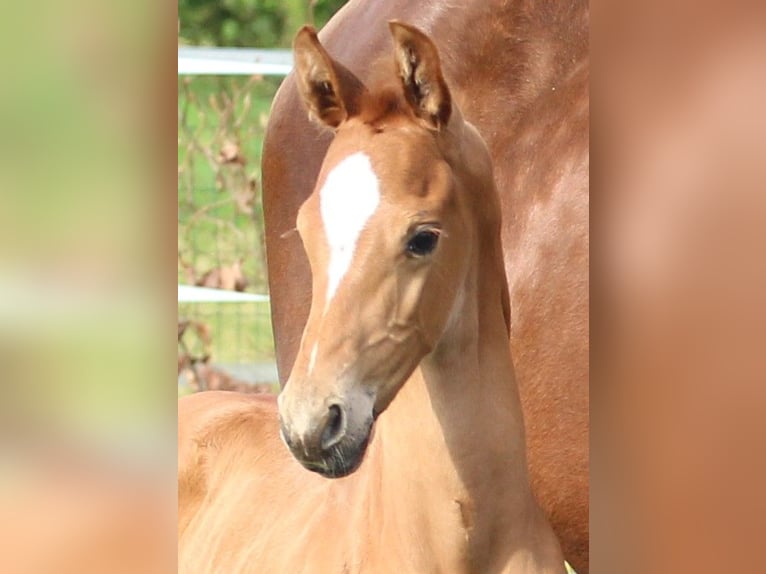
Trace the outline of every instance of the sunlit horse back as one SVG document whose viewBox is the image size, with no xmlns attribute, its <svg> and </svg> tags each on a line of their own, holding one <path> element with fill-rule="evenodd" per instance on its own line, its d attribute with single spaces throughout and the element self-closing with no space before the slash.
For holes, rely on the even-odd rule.
<svg viewBox="0 0 766 574">
<path fill-rule="evenodd" d="M 408 25 L 392 21 L 393 65 L 381 63 L 380 82 L 368 87 L 326 53 L 312 28 L 301 29 L 294 44 L 299 90 L 311 116 L 335 132 L 314 190 L 298 212 L 297 227 L 311 265 L 313 297 L 298 356 L 277 407 L 272 400 L 229 393 L 201 393 L 182 400 L 179 409 L 179 567 L 181 572 L 336 572 L 563 573 L 560 546 L 530 491 L 523 422 L 509 346 L 510 308 L 501 242 L 501 216 L 488 149 L 474 127 L 464 120 L 443 76 L 438 51 L 428 36 Z"/>
</svg>

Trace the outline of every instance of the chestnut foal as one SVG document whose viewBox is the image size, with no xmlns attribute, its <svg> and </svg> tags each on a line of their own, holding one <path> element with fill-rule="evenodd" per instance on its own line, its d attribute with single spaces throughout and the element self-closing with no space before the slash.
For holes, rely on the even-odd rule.
<svg viewBox="0 0 766 574">
<path fill-rule="evenodd" d="M 219 392 L 198 393 L 179 402 L 179 572 L 242 573 L 532 573 L 565 572 L 559 544 L 530 491 L 522 416 L 509 348 L 509 299 L 500 240 L 500 209 L 487 148 L 476 130 L 461 117 L 442 75 L 437 50 L 429 38 L 411 26 L 390 22 L 394 45 L 394 74 L 371 91 L 325 52 L 312 28 L 301 29 L 294 44 L 297 79 L 310 116 L 336 130 L 314 190 L 299 212 L 297 226 L 312 268 L 312 304 L 297 360 L 277 406 L 272 398 Z"/>
</svg>

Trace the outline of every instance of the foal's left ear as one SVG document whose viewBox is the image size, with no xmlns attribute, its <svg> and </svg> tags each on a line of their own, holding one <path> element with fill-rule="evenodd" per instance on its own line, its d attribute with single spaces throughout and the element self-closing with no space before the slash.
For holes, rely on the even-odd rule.
<svg viewBox="0 0 766 574">
<path fill-rule="evenodd" d="M 296 35 L 293 46 L 297 81 L 302 98 L 311 115 L 330 127 L 336 128 L 344 121 L 358 112 L 362 95 L 366 90 L 363 84 L 353 73 L 331 58 L 319 41 L 315 29 L 305 25 Z"/>
<path fill-rule="evenodd" d="M 417 116 L 426 121 L 430 127 L 437 130 L 448 123 L 452 110 L 450 93 L 442 74 L 439 55 L 436 47 L 429 37 L 415 27 L 394 20 L 389 22 L 389 27 L 394 40 L 394 51 L 396 68 L 404 89 L 405 97 Z"/>
</svg>

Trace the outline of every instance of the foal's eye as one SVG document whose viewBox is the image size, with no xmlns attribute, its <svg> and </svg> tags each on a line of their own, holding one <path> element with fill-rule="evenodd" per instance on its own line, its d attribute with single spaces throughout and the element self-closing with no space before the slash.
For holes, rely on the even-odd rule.
<svg viewBox="0 0 766 574">
<path fill-rule="evenodd" d="M 430 229 L 419 231 L 408 240 L 406 248 L 409 255 L 416 256 L 424 256 L 432 252 L 436 248 L 440 234 L 435 230 Z"/>
</svg>

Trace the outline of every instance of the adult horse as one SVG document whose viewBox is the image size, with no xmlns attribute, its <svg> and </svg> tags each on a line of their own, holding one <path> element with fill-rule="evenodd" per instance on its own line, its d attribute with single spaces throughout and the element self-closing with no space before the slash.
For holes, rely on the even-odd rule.
<svg viewBox="0 0 766 574">
<path fill-rule="evenodd" d="M 588 573 L 588 110 L 588 2 L 425 1 L 421 2 L 351 0 L 319 34 L 328 51 L 363 81 L 368 81 L 372 63 L 389 52 L 390 41 L 385 32 L 387 19 L 404 19 L 430 34 L 440 51 L 445 78 L 460 109 L 486 140 L 493 160 L 503 216 L 502 240 L 511 305 L 511 347 L 524 410 L 532 485 L 561 542 L 566 559 L 582 574 Z M 298 209 L 314 187 L 321 162 L 333 135 L 305 119 L 294 74 L 286 78 L 274 102 L 264 147 L 263 166 L 263 195 L 273 320 L 280 377 L 284 381 L 294 364 L 311 301 L 310 270 L 298 234 L 293 233 Z"/>
<path fill-rule="evenodd" d="M 395 63 L 369 88 L 326 54 L 312 28 L 302 28 L 295 40 L 295 56 L 301 95 L 313 117 L 336 130 L 313 192 L 301 208 L 296 223 L 312 269 L 313 296 L 299 354 L 277 408 L 272 400 L 234 393 L 198 393 L 179 403 L 179 563 L 181 571 L 241 573 L 428 572 L 507 574 L 564 574 L 564 562 L 556 537 L 530 490 L 523 423 L 509 345 L 509 301 L 500 237 L 500 209 L 488 151 L 477 130 L 463 118 L 442 75 L 437 49 L 426 35 L 406 24 L 391 22 Z"/>
</svg>

